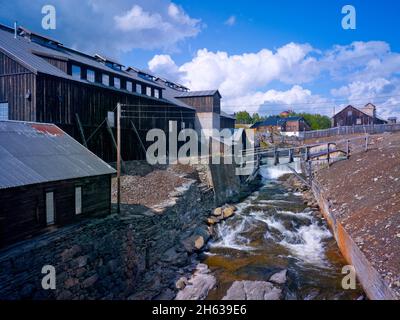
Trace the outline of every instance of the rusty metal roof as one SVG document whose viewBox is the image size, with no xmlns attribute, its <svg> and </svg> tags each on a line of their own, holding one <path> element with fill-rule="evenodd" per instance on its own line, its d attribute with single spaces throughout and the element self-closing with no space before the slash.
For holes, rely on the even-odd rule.
<svg viewBox="0 0 400 320">
<path fill-rule="evenodd" d="M 114 169 L 63 131 L 55 125 L 13 121 L 0 121 L 0 189 L 36 184 L 55 181 L 111 174 L 115 173 Z"/>
</svg>

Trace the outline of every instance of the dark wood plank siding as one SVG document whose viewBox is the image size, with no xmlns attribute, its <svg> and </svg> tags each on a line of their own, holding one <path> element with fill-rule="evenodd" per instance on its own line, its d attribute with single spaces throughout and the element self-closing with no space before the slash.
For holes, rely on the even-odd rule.
<svg viewBox="0 0 400 320">
<path fill-rule="evenodd" d="M 349 106 L 334 116 L 334 127 L 341 126 L 365 125 L 374 124 L 384 124 L 385 122 L 377 118 L 374 119 L 374 118 L 370 116 L 351 106 Z"/>
<path fill-rule="evenodd" d="M 220 112 L 220 99 L 217 93 L 213 96 L 209 96 L 191 97 L 180 97 L 179 99 L 188 105 L 189 105 L 195 108 L 197 112 L 213 112 L 219 114 Z"/>
<path fill-rule="evenodd" d="M 110 212 L 111 194 L 111 175 L 101 176 L 53 182 L 42 184 L 1 190 L 0 195 L 0 203 L 2 204 L 0 210 L 0 247 L 28 238 L 41 232 L 47 228 L 46 221 L 46 192 L 54 192 L 56 226 L 61 226 L 91 214 L 106 214 Z M 78 216 L 75 215 L 75 187 L 82 186 L 82 214 Z"/>
<path fill-rule="evenodd" d="M 226 128 L 230 129 L 235 128 L 235 119 L 228 118 L 226 117 L 222 117 L 221 115 L 220 122 L 220 128 L 222 129 L 226 129 Z"/>
<path fill-rule="evenodd" d="M 122 119 L 122 156 L 124 160 L 146 159 L 138 137 L 132 127 L 131 120 L 134 124 L 142 141 L 147 147 L 150 143 L 146 143 L 146 134 L 150 129 L 158 128 L 168 132 L 168 122 L 174 120 L 178 122 L 180 130 L 181 123 L 185 121 L 185 128 L 194 127 L 195 111 L 178 107 L 159 101 L 98 86 L 40 74 L 37 78 L 37 109 L 36 118 L 38 122 L 55 123 L 77 140 L 82 143 L 81 135 L 78 126 L 75 114 L 79 115 L 86 138 L 90 137 L 101 123 L 102 126 L 88 143 L 89 149 L 106 161 L 111 162 L 116 161 L 116 154 L 113 142 L 104 122 L 109 111 L 115 111 L 118 102 L 131 105 L 123 108 L 126 112 L 122 116 L 129 116 L 131 119 Z M 114 137 L 116 137 L 116 132 L 114 128 Z"/>
<path fill-rule="evenodd" d="M 8 102 L 9 106 L 9 120 L 19 120 L 34 121 L 36 120 L 35 97 L 35 87 L 36 83 L 34 74 L 29 71 L 24 67 L 11 59 L 0 51 L 0 102 Z"/>
<path fill-rule="evenodd" d="M 54 66 L 58 68 L 64 72 L 67 73 L 68 71 L 68 62 L 63 60 L 56 59 L 47 57 L 41 57 L 45 60 Z"/>
</svg>

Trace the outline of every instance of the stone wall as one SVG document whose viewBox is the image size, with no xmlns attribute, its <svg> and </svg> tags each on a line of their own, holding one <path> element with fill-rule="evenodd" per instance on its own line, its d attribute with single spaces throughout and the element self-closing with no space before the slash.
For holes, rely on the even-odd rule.
<svg viewBox="0 0 400 320">
<path fill-rule="evenodd" d="M 204 186 L 194 181 L 172 194 L 169 202 L 154 210 L 142 207 L 122 205 L 122 214 L 109 216 L 105 218 L 92 218 L 21 243 L 0 252 L 0 299 L 137 299 L 172 298 L 175 293 L 175 283 L 178 277 L 191 270 L 190 260 L 196 257 L 198 250 L 210 237 L 205 221 L 214 205 L 213 192 Z M 44 276 L 41 272 L 43 265 L 53 265 L 56 271 L 56 290 L 43 290 L 41 283 Z"/>
</svg>

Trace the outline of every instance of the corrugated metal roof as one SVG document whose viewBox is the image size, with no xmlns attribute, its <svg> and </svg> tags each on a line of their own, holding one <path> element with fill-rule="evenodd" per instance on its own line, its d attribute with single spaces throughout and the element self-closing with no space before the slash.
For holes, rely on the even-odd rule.
<svg viewBox="0 0 400 320">
<path fill-rule="evenodd" d="M 52 124 L 45 124 L 11 121 L 0 121 L 0 189 L 2 189 L 34 184 L 85 177 L 102 175 L 115 173 L 114 169 L 56 126 Z"/>
<path fill-rule="evenodd" d="M 176 94 L 176 98 L 195 97 L 212 96 L 216 93 L 218 93 L 220 95 L 218 90 L 208 90 L 204 91 L 196 91 L 180 92 L 177 96 Z"/>
<path fill-rule="evenodd" d="M 222 111 L 221 110 L 220 115 L 223 117 L 228 118 L 236 120 L 236 116 L 228 114 Z"/>
<path fill-rule="evenodd" d="M 295 116 L 283 118 L 278 116 L 270 116 L 272 117 L 268 117 L 266 120 L 255 123 L 251 128 L 257 128 L 263 126 L 273 126 L 282 125 L 286 123 L 288 121 L 297 121 L 304 120 L 304 118 L 303 117 Z"/>
</svg>

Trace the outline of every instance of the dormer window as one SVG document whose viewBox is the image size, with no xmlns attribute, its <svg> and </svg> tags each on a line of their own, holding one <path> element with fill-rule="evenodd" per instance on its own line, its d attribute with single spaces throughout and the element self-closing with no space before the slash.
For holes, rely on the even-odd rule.
<svg viewBox="0 0 400 320">
<path fill-rule="evenodd" d="M 121 80 L 119 78 L 115 77 L 114 78 L 114 87 L 118 89 L 122 88 L 121 87 Z"/>
<path fill-rule="evenodd" d="M 133 88 L 132 83 L 131 81 L 126 81 L 126 90 L 130 92 L 132 92 Z"/>
<path fill-rule="evenodd" d="M 76 65 L 72 65 L 71 74 L 73 78 L 77 79 L 81 79 L 81 67 Z"/>
<path fill-rule="evenodd" d="M 94 83 L 95 81 L 95 71 L 90 69 L 87 69 L 87 80 L 90 82 Z"/>
<path fill-rule="evenodd" d="M 146 87 L 146 94 L 147 96 L 151 96 L 151 87 Z"/>
<path fill-rule="evenodd" d="M 137 93 L 141 94 L 142 92 L 142 88 L 141 84 L 136 84 L 136 93 Z"/>
<path fill-rule="evenodd" d="M 106 86 L 109 86 L 109 82 L 110 78 L 109 80 L 109 75 L 105 74 L 102 74 L 102 84 Z"/>
<path fill-rule="evenodd" d="M 160 99 L 160 96 L 159 91 L 160 93 L 159 89 L 154 89 L 154 97 L 158 99 L 159 97 Z"/>
</svg>

